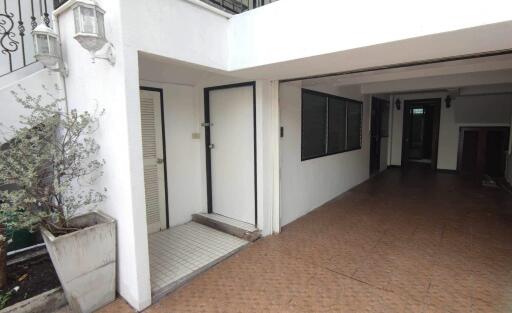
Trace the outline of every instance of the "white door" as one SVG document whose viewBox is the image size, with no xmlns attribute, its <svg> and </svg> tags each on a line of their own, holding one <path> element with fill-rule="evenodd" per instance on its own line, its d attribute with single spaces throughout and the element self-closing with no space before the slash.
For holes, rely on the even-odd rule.
<svg viewBox="0 0 512 313">
<path fill-rule="evenodd" d="M 148 232 L 151 233 L 166 229 L 167 225 L 166 214 L 165 195 L 164 156 L 163 145 L 161 101 L 159 92 L 153 91 L 141 90 L 141 120 L 144 172 L 145 195 Z"/>
<path fill-rule="evenodd" d="M 256 221 L 255 212 L 255 149 L 254 136 L 255 132 L 254 117 L 253 85 L 233 88 L 210 90 L 209 95 L 210 124 L 212 209 L 214 213 L 255 225 Z"/>
</svg>

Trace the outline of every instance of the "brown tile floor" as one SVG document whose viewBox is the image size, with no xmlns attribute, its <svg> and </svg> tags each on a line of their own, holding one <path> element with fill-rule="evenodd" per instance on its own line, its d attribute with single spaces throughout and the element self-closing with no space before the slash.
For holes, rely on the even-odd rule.
<svg viewBox="0 0 512 313">
<path fill-rule="evenodd" d="M 287 226 L 280 235 L 263 239 L 200 276 L 147 310 L 148 313 L 173 312 L 420 312 L 464 312 L 512 312 L 512 197 L 501 190 L 483 188 L 473 182 L 451 174 L 434 174 L 428 170 L 414 169 L 403 173 L 397 168 L 378 176 Z M 104 312 L 130 312 L 128 306 L 120 300 L 107 308 Z"/>
</svg>

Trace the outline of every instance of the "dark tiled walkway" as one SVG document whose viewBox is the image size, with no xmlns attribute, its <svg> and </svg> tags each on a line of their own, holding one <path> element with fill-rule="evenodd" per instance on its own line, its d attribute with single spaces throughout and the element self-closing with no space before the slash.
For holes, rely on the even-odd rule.
<svg viewBox="0 0 512 313">
<path fill-rule="evenodd" d="M 393 168 L 287 226 L 280 235 L 263 239 L 204 274 L 152 307 L 147 312 L 410 312 L 512 312 L 512 197 L 501 190 L 485 188 L 452 174 L 434 174 L 428 170 L 415 169 L 405 173 Z M 111 309 L 124 304 L 117 302 Z"/>
</svg>

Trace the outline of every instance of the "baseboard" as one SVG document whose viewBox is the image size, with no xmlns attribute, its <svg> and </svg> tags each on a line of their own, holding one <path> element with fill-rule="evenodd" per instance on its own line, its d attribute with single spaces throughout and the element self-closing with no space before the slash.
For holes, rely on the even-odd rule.
<svg viewBox="0 0 512 313">
<path fill-rule="evenodd" d="M 391 168 L 402 168 L 402 166 L 400 165 L 388 165 L 388 169 Z"/>
</svg>

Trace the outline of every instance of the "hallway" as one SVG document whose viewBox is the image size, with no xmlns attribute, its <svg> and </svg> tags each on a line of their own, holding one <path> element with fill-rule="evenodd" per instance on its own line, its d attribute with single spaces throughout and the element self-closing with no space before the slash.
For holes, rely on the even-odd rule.
<svg viewBox="0 0 512 313">
<path fill-rule="evenodd" d="M 452 174 L 436 173 L 416 168 L 404 173 L 399 169 L 390 169 L 285 227 L 280 235 L 262 239 L 203 274 L 150 308 L 145 312 L 394 312 L 465 312 L 512 312 L 512 196 L 498 189 L 486 188 Z M 105 310 L 120 312 L 126 305 L 119 300 Z"/>
</svg>

